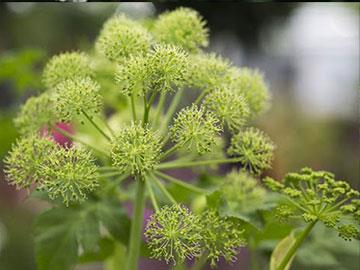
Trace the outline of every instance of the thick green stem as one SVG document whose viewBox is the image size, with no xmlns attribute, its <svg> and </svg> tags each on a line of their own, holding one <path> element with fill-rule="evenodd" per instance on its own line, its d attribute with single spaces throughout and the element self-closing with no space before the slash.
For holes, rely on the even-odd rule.
<svg viewBox="0 0 360 270">
<path fill-rule="evenodd" d="M 206 165 L 220 164 L 231 163 L 235 163 L 240 161 L 239 158 L 234 158 L 230 159 L 226 159 L 206 160 L 201 161 L 181 162 L 168 162 L 160 164 L 156 166 L 156 169 L 164 169 L 181 168 L 192 167 Z"/>
<path fill-rule="evenodd" d="M 295 242 L 294 243 L 287 252 L 286 254 L 279 265 L 276 270 L 284 270 L 293 256 L 294 256 L 296 252 L 306 237 L 307 237 L 314 226 L 316 224 L 317 220 L 316 220 L 307 225 L 307 226 L 303 232 L 299 235 L 297 237 Z"/>
<path fill-rule="evenodd" d="M 202 194 L 205 193 L 207 193 L 207 191 L 203 189 L 190 184 L 182 181 L 171 176 L 163 173 L 159 171 L 155 171 L 155 174 L 159 176 L 161 178 L 165 180 L 167 180 L 185 188 L 194 192 Z"/>
<path fill-rule="evenodd" d="M 143 222 L 143 217 L 145 205 L 145 180 L 137 176 L 136 182 L 137 180 L 136 199 L 135 197 L 133 217 L 132 219 L 130 236 L 128 254 L 127 266 L 126 269 L 129 270 L 137 270 L 138 262 L 139 258 L 141 241 L 141 237 Z"/>
<path fill-rule="evenodd" d="M 87 113 L 86 113 L 83 109 L 82 112 L 84 115 L 93 126 L 101 133 L 104 137 L 105 138 L 109 141 L 111 141 L 111 138 L 99 127 Z"/>
<path fill-rule="evenodd" d="M 134 123 L 137 119 L 136 113 L 135 102 L 135 98 L 133 92 L 130 97 L 131 106 L 133 119 Z"/>
</svg>

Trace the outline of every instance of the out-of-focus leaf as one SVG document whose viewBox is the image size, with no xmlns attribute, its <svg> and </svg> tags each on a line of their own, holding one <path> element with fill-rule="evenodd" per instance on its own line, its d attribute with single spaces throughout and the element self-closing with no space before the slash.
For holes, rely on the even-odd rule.
<svg viewBox="0 0 360 270">
<path fill-rule="evenodd" d="M 108 238 L 102 238 L 98 243 L 98 249 L 95 251 L 89 252 L 84 254 L 80 256 L 79 261 L 81 263 L 87 263 L 99 261 L 103 261 L 111 255 L 112 255 L 114 251 L 115 245 L 114 241 Z"/>
<path fill-rule="evenodd" d="M 21 51 L 15 52 L 11 52 L 5 53 L 0 56 L 0 82 L 10 80 L 13 84 L 14 82 L 15 90 L 20 93 L 29 88 L 37 89 L 42 87 L 41 82 L 41 73 L 35 68 L 45 59 L 45 53 L 38 49 L 26 49 Z"/>
<path fill-rule="evenodd" d="M 36 255 L 38 267 L 39 270 L 65 270 L 70 269 L 77 263 L 79 255 L 90 254 L 98 254 L 100 259 L 105 256 L 100 252 L 107 252 L 101 250 L 102 239 L 101 232 L 102 225 L 111 235 L 120 240 L 126 241 L 129 234 L 129 220 L 120 205 L 116 203 L 107 201 L 101 201 L 95 202 L 89 201 L 80 206 L 67 208 L 63 206 L 51 209 L 39 216 L 35 225 L 35 233 Z"/>
</svg>

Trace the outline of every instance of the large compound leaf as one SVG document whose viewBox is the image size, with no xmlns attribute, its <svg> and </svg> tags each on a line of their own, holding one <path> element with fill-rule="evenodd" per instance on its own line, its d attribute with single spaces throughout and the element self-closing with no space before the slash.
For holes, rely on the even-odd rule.
<svg viewBox="0 0 360 270">
<path fill-rule="evenodd" d="M 100 230 L 101 226 L 105 227 L 110 234 L 115 238 L 125 242 L 129 233 L 129 220 L 119 204 L 111 202 L 87 202 L 81 206 L 68 208 L 64 207 L 59 207 L 53 208 L 40 215 L 35 225 L 35 233 L 36 257 L 39 270 L 65 270 L 70 269 L 77 263 L 79 255 L 88 254 L 97 254 L 103 252 L 100 250 L 102 247 L 101 243 L 102 237 Z"/>
</svg>

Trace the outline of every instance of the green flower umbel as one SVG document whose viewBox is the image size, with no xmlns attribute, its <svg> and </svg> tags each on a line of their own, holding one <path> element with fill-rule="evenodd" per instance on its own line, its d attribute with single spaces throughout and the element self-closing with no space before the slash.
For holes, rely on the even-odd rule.
<svg viewBox="0 0 360 270">
<path fill-rule="evenodd" d="M 101 97 L 99 93 L 100 89 L 99 84 L 87 76 L 86 78 L 81 78 L 74 80 L 67 80 L 57 85 L 56 90 L 55 96 L 56 104 L 56 109 L 58 114 L 63 121 L 69 121 L 78 115 L 85 113 L 89 115 L 93 115 L 99 113 L 101 109 L 102 105 Z"/>
<path fill-rule="evenodd" d="M 220 88 L 209 93 L 206 97 L 204 101 L 204 106 L 218 116 L 221 121 L 228 126 L 230 130 L 235 131 L 240 129 L 246 122 L 249 114 L 249 110 L 248 105 L 246 99 L 242 96 L 226 88 Z"/>
<path fill-rule="evenodd" d="M 201 237 L 200 232 L 202 228 L 199 217 L 190 213 L 188 209 L 182 206 L 176 205 L 171 206 L 164 206 L 160 211 L 153 214 L 147 224 L 145 233 L 152 257 L 158 259 L 163 259 L 168 263 L 172 262 L 174 264 L 183 262 L 186 258 L 191 259 L 201 255 L 201 249 L 200 245 Z"/>
<path fill-rule="evenodd" d="M 154 25 L 154 35 L 159 41 L 176 45 L 179 45 L 186 49 L 190 51 L 197 51 L 201 47 L 206 47 L 208 44 L 208 30 L 205 26 L 205 22 L 201 16 L 194 10 L 187 8 L 179 8 L 171 12 L 163 13 L 157 20 Z"/>
<path fill-rule="evenodd" d="M 41 137 L 37 135 L 29 135 L 16 141 L 8 155 L 4 160 L 5 166 L 4 170 L 8 181 L 11 185 L 15 185 L 17 189 L 24 188 L 29 188 L 34 183 L 39 183 L 43 178 L 39 170 L 40 166 L 44 163 L 44 159 L 57 147 L 54 141 L 47 137 Z"/>
<path fill-rule="evenodd" d="M 144 28 L 138 23 L 129 19 L 123 15 L 118 15 L 111 18 L 105 23 L 100 33 L 95 45 L 98 52 L 110 60 L 120 63 L 126 58 L 132 55 L 139 54 L 143 54 L 147 52 L 152 42 L 152 38 L 145 28 Z"/>
<path fill-rule="evenodd" d="M 69 53 L 65 53 L 55 56 L 49 61 L 44 70 L 43 75 L 43 80 L 46 87 L 51 90 L 59 83 L 69 79 L 72 79 L 92 76 L 93 72 L 91 68 L 91 63 L 87 56 L 84 53 L 73 52 Z"/>
<path fill-rule="evenodd" d="M 271 167 L 271 162 L 273 158 L 273 152 L 275 148 L 274 144 L 268 136 L 259 130 L 255 128 L 248 128 L 235 135 L 231 138 L 230 146 L 227 151 L 229 155 L 238 157 L 244 168 L 248 170 L 252 173 L 256 175 L 260 174 L 262 171 Z"/>
<path fill-rule="evenodd" d="M 177 115 L 174 121 L 174 123 L 170 128 L 172 140 L 177 144 L 181 146 L 185 146 L 189 150 L 196 150 L 200 154 L 206 153 L 211 151 L 214 147 L 217 141 L 216 139 L 222 129 L 219 125 L 219 121 L 212 112 L 206 112 L 203 107 L 198 107 L 195 105 L 190 106 L 192 107 L 187 107 L 181 110 Z"/>
<path fill-rule="evenodd" d="M 16 118 L 15 117 L 14 123 L 20 133 L 25 135 L 30 133 L 37 132 L 44 128 L 51 128 L 55 123 L 57 119 L 54 104 L 50 97 L 48 93 L 44 93 L 37 97 L 30 97 L 22 107 L 20 112 Z"/>
<path fill-rule="evenodd" d="M 242 235 L 245 230 L 241 229 L 238 223 L 228 218 L 223 218 L 219 217 L 215 211 L 211 210 L 203 213 L 201 217 L 201 221 L 203 225 L 203 230 L 201 231 L 202 241 L 202 245 L 207 259 L 210 263 L 211 267 L 215 267 L 220 258 L 222 257 L 228 262 L 232 262 L 236 261 L 236 256 L 239 252 L 239 248 L 245 245 L 245 241 Z"/>
<path fill-rule="evenodd" d="M 152 170 L 159 162 L 161 148 L 160 137 L 147 127 L 143 127 L 139 124 L 133 124 L 122 129 L 112 143 L 111 158 L 114 166 L 118 168 L 122 172 L 126 172 L 132 174 L 132 175 L 139 174 L 143 175 Z"/>
<path fill-rule="evenodd" d="M 98 178 L 97 167 L 94 162 L 94 158 L 91 152 L 82 148 L 76 146 L 68 148 L 57 146 L 56 150 L 49 153 L 45 158 L 38 170 L 42 178 L 39 184 L 38 188 L 47 192 L 51 199 L 61 198 L 66 206 L 72 203 L 79 203 L 83 201 L 87 198 L 87 194 L 95 189 L 98 185 Z"/>
<path fill-rule="evenodd" d="M 291 173 L 287 174 L 282 182 L 275 181 L 274 179 L 268 177 L 264 179 L 264 183 L 272 190 L 280 193 L 285 197 L 286 201 L 280 204 L 277 210 L 278 216 L 288 218 L 301 216 L 305 222 L 315 222 L 320 221 L 324 223 L 327 227 L 336 229 L 339 233 L 339 236 L 347 240 L 354 238 L 360 240 L 359 219 L 360 208 L 359 191 L 352 189 L 347 182 L 336 180 L 333 174 L 325 171 L 314 171 L 309 168 L 304 168 L 298 173 Z"/>
</svg>

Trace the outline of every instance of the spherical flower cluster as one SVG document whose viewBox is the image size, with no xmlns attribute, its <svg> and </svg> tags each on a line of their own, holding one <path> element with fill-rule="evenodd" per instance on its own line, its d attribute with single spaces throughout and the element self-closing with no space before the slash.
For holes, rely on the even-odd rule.
<svg viewBox="0 0 360 270">
<path fill-rule="evenodd" d="M 69 121 L 78 115 L 85 112 L 89 115 L 95 114 L 99 113 L 101 109 L 102 103 L 99 92 L 100 88 L 97 82 L 93 81 L 91 78 L 88 77 L 84 78 L 80 78 L 76 80 L 67 80 L 57 85 L 55 94 L 56 108 L 58 114 L 63 121 Z"/>
<path fill-rule="evenodd" d="M 205 26 L 205 22 L 201 16 L 195 11 L 191 9 L 187 8 L 179 8 L 173 11 L 161 14 L 157 20 L 154 25 L 154 35 L 159 41 L 172 44 L 179 45 L 186 49 L 190 51 L 197 51 L 201 47 L 206 47 L 208 44 L 208 30 Z"/>
<path fill-rule="evenodd" d="M 188 68 L 189 63 L 188 62 L 187 54 L 181 49 L 175 46 L 171 45 L 166 45 L 162 44 L 160 45 L 156 45 L 149 55 L 148 65 L 149 71 L 149 75 L 146 79 L 148 82 L 148 88 L 153 89 L 160 92 L 168 92 L 173 91 L 173 87 L 179 88 L 183 86 L 187 80 Z"/>
<path fill-rule="evenodd" d="M 161 44 L 163 45 L 156 45 L 147 55 L 138 55 L 131 57 L 121 65 L 120 64 L 116 75 L 116 79 L 120 87 L 121 94 L 130 95 L 144 95 L 150 91 L 155 91 L 163 93 L 173 91 L 175 87 L 178 88 L 182 87 L 185 83 L 187 79 L 188 69 L 188 63 L 187 54 L 182 50 L 175 46 Z"/>
<path fill-rule="evenodd" d="M 223 123 L 226 123 L 230 130 L 235 131 L 245 124 L 249 114 L 249 110 L 247 102 L 245 98 L 237 93 L 233 92 L 226 88 L 221 88 L 213 91 L 209 93 L 206 97 L 204 101 L 204 105 L 207 109 L 211 111 L 220 118 Z"/>
<path fill-rule="evenodd" d="M 212 267 L 215 267 L 220 258 L 222 257 L 228 262 L 232 262 L 236 261 L 236 256 L 239 252 L 239 248 L 245 245 L 245 241 L 242 235 L 244 231 L 237 222 L 233 221 L 228 218 L 221 218 L 214 210 L 210 210 L 203 213 L 201 217 L 202 223 L 204 224 L 203 229 L 201 233 L 204 251 L 206 255 L 207 259 Z"/>
<path fill-rule="evenodd" d="M 165 206 L 158 212 L 151 216 L 150 220 L 147 224 L 145 233 L 149 247 L 150 247 L 152 257 L 158 259 L 163 259 L 168 263 L 172 262 L 175 264 L 178 262 L 183 262 L 186 258 L 189 259 L 200 256 L 201 252 L 200 240 L 202 239 L 200 234 L 202 227 L 199 217 L 189 212 L 189 210 L 183 206 L 175 205 L 169 206 Z"/>
<path fill-rule="evenodd" d="M 5 166 L 4 170 L 8 181 L 11 185 L 15 185 L 17 189 L 24 188 L 30 188 L 33 183 L 38 183 L 42 180 L 42 176 L 39 172 L 39 168 L 46 158 L 56 147 L 55 143 L 48 137 L 41 137 L 37 134 L 32 134 L 17 140 L 8 155 L 4 160 Z"/>
<path fill-rule="evenodd" d="M 161 151 L 161 144 L 159 136 L 147 127 L 143 127 L 139 124 L 133 124 L 122 129 L 112 143 L 111 158 L 114 166 L 118 168 L 122 172 L 127 172 L 133 175 L 138 174 L 143 175 L 150 171 L 158 164 Z"/>
<path fill-rule="evenodd" d="M 69 79 L 73 79 L 85 77 L 90 77 L 94 74 L 91 68 L 90 61 L 84 53 L 72 52 L 70 53 L 64 53 L 53 57 L 47 64 L 44 70 L 43 75 L 43 81 L 46 87 L 51 90 L 57 85 L 62 82 Z"/>
<path fill-rule="evenodd" d="M 110 19 L 104 24 L 103 28 L 100 33 L 95 45 L 98 52 L 110 60 L 120 63 L 126 58 L 134 54 L 143 54 L 147 52 L 152 42 L 152 38 L 148 31 L 139 24 L 129 19 L 124 16 L 118 15 Z"/>
<path fill-rule="evenodd" d="M 68 206 L 71 203 L 79 203 L 83 201 L 87 198 L 86 194 L 94 190 L 98 185 L 98 178 L 97 167 L 94 162 L 94 158 L 91 152 L 79 147 L 74 147 L 66 148 L 58 146 L 55 150 L 50 152 L 39 167 L 38 171 L 42 178 L 39 184 L 38 188 L 47 192 L 51 199 L 60 198 L 63 200 L 64 204 Z"/>
<path fill-rule="evenodd" d="M 16 127 L 20 134 L 27 134 L 40 131 L 44 128 L 51 128 L 55 123 L 57 119 L 55 110 L 54 105 L 48 93 L 44 93 L 39 96 L 35 97 L 30 97 L 22 107 L 20 112 L 14 121 Z"/>
<path fill-rule="evenodd" d="M 256 179 L 244 171 L 233 170 L 233 171 L 226 175 L 222 186 L 220 190 L 223 198 L 226 203 L 227 207 L 232 211 L 242 213 L 251 212 L 262 207 L 265 199 L 265 189 L 258 184 Z"/>
<path fill-rule="evenodd" d="M 205 111 L 203 107 L 198 107 L 195 105 L 190 106 L 192 107 L 187 107 L 181 110 L 177 115 L 172 126 L 170 128 L 171 136 L 173 141 L 183 147 L 185 147 L 189 150 L 196 150 L 200 154 L 206 153 L 212 150 L 216 143 L 216 139 L 222 129 L 219 125 L 219 121 L 213 113 Z"/>
<path fill-rule="evenodd" d="M 270 94 L 264 81 L 263 74 L 257 70 L 253 70 L 248 68 L 241 68 L 241 69 L 233 67 L 229 70 L 225 80 L 226 86 L 234 91 L 238 94 L 242 95 L 246 100 L 248 104 L 250 111 L 252 117 L 257 116 L 268 108 L 270 99 Z"/>
<path fill-rule="evenodd" d="M 308 168 L 304 168 L 298 173 L 290 173 L 285 176 L 284 181 L 280 182 L 268 177 L 264 179 L 265 185 L 272 190 L 283 194 L 289 201 L 285 204 L 283 203 L 278 207 L 280 216 L 302 216 L 305 222 L 313 222 L 320 221 L 324 223 L 327 227 L 336 229 L 339 233 L 345 240 L 358 239 L 360 235 L 360 230 L 354 225 L 359 221 L 356 221 L 359 208 L 358 198 L 360 195 L 359 191 L 352 189 L 349 184 L 343 181 L 339 181 L 335 180 L 335 176 L 331 173 L 324 171 L 314 171 Z M 354 221 L 354 224 L 348 223 L 349 219 L 350 216 Z M 282 209 L 287 209 L 285 214 Z"/>
<path fill-rule="evenodd" d="M 273 158 L 273 152 L 275 148 L 274 144 L 268 136 L 259 130 L 255 128 L 248 128 L 242 131 L 241 131 L 235 135 L 231 138 L 230 146 L 227 151 L 229 155 L 238 157 L 245 169 L 252 173 L 256 175 L 260 174 L 262 171 L 271 167 L 271 162 Z"/>
<path fill-rule="evenodd" d="M 213 53 L 209 54 L 201 53 L 199 54 L 194 54 L 190 56 L 190 60 L 192 64 L 190 67 L 189 84 L 192 86 L 202 90 L 203 91 L 208 91 L 208 92 L 221 87 L 224 84 L 225 76 L 228 72 L 230 62 Z"/>
</svg>

